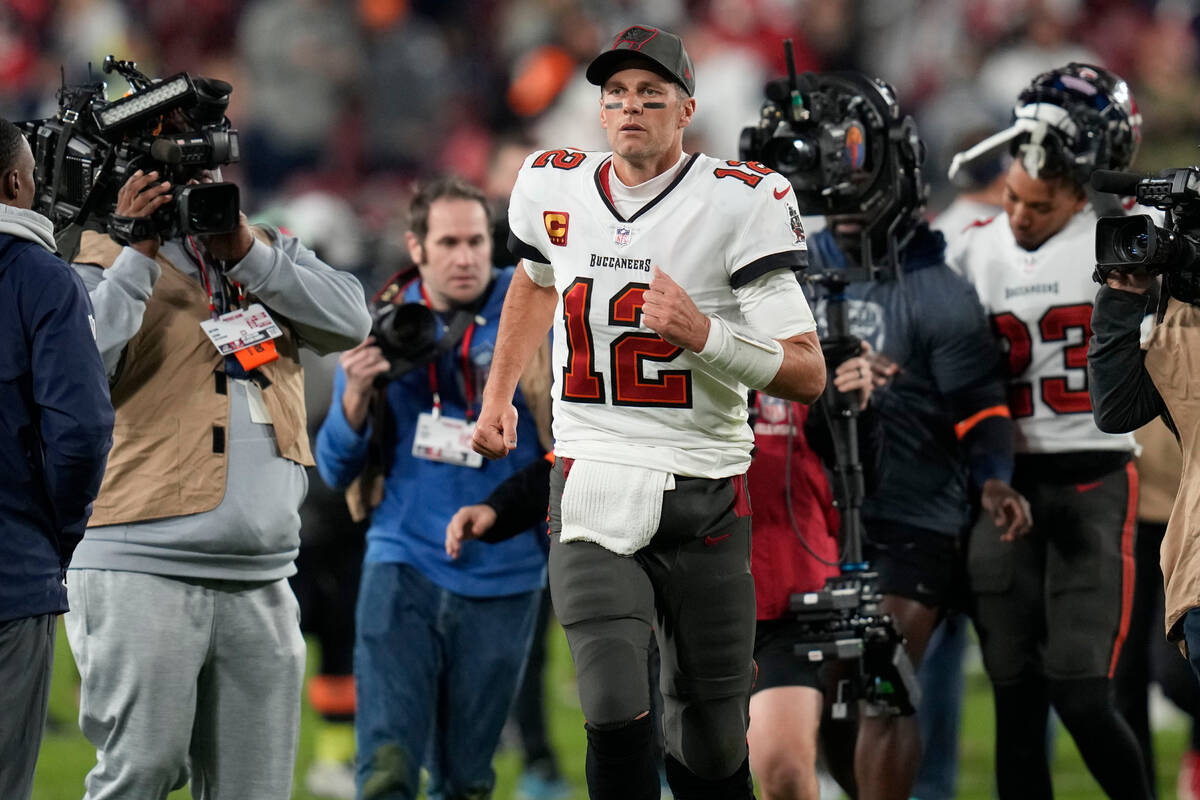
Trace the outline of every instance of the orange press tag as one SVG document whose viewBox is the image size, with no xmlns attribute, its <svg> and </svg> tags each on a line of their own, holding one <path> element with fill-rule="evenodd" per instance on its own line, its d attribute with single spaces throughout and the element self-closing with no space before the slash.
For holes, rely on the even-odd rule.
<svg viewBox="0 0 1200 800">
<path fill-rule="evenodd" d="M 273 340 L 268 339 L 264 341 L 236 351 L 234 354 L 241 365 L 247 372 L 278 359 L 278 354 Z"/>
</svg>

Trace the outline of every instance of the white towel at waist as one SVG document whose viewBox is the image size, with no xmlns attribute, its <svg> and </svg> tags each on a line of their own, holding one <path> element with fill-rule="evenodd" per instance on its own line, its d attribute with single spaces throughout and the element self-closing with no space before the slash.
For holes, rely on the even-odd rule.
<svg viewBox="0 0 1200 800">
<path fill-rule="evenodd" d="M 627 465 L 592 461 L 574 460 L 566 479 L 561 504 L 561 527 L 560 542 L 583 541 L 593 542 L 619 555 L 631 555 L 649 543 L 659 526 L 664 491 L 674 489 L 674 474 Z"/>
</svg>

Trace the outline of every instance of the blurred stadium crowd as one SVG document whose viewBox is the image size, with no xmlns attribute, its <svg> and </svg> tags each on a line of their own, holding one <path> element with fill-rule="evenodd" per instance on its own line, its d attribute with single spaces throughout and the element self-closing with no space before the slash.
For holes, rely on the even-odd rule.
<svg viewBox="0 0 1200 800">
<path fill-rule="evenodd" d="M 370 289 L 405 263 L 402 216 L 414 180 L 443 172 L 454 172 L 481 186 L 503 208 L 522 157 L 535 148 L 561 145 L 605 150 L 602 132 L 591 116 L 597 92 L 583 77 L 583 66 L 617 27 L 635 21 L 664 26 L 683 35 L 701 76 L 697 98 L 701 113 L 685 139 L 685 148 L 736 159 L 740 130 L 757 118 L 765 79 L 784 73 L 782 38 L 794 38 L 799 71 L 857 68 L 892 82 L 906 111 L 913 113 L 928 147 L 926 176 L 933 186 L 931 216 L 954 195 L 945 177 L 949 157 L 972 135 L 1004 126 L 1018 90 L 1036 73 L 1074 59 L 1102 64 L 1127 77 L 1144 116 L 1144 145 L 1133 168 L 1146 172 L 1195 162 L 1195 130 L 1200 118 L 1200 74 L 1196 37 L 1200 16 L 1187 0 L 254 0 L 5 0 L 0 7 L 0 108 L 10 120 L 52 116 L 61 74 L 78 83 L 109 54 L 137 61 L 146 75 L 165 76 L 182 70 L 227 80 L 235 86 L 228 115 L 242 134 L 243 162 L 231 169 L 249 212 L 293 229 L 338 267 L 364 270 L 364 287 Z M 117 96 L 127 88 L 114 75 L 108 90 Z"/>
</svg>

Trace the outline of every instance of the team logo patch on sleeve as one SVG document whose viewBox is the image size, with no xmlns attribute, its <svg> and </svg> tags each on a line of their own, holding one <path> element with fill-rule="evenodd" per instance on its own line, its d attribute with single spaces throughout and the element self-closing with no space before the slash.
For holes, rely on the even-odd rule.
<svg viewBox="0 0 1200 800">
<path fill-rule="evenodd" d="M 806 238 L 800 216 L 796 207 L 788 203 L 789 223 L 794 237 L 794 244 L 804 243 Z"/>
<path fill-rule="evenodd" d="M 565 246 L 567 242 L 569 216 L 569 212 L 543 211 L 544 224 L 551 244 L 558 246 Z"/>
</svg>

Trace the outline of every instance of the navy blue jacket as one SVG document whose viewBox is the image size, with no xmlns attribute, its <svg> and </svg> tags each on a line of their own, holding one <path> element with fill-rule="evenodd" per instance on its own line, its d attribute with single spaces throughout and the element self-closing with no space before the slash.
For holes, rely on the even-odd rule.
<svg viewBox="0 0 1200 800">
<path fill-rule="evenodd" d="M 989 478 L 1012 479 L 1012 431 L 1009 417 L 991 417 L 960 432 L 955 427 L 982 410 L 1006 405 L 1005 388 L 996 371 L 997 357 L 992 331 L 972 286 L 945 265 L 943 236 L 922 223 L 900 255 L 903 278 L 851 284 L 846 291 L 849 331 L 900 366 L 900 371 L 888 386 L 874 391 L 871 400 L 879 415 L 883 446 L 877 489 L 863 501 L 863 519 L 916 526 L 954 536 L 967 526 L 969 478 L 979 487 Z M 809 261 L 813 271 L 844 268 L 847 262 L 828 228 L 809 238 Z M 813 305 L 820 335 L 826 335 L 826 299 L 819 295 Z"/>
<path fill-rule="evenodd" d="M 69 266 L 38 244 L 0 233 L 0 622 L 68 610 L 64 571 L 76 546 L 82 537 L 103 476 L 114 420 L 105 372 L 93 332 L 92 306 L 82 281 Z"/>
</svg>

